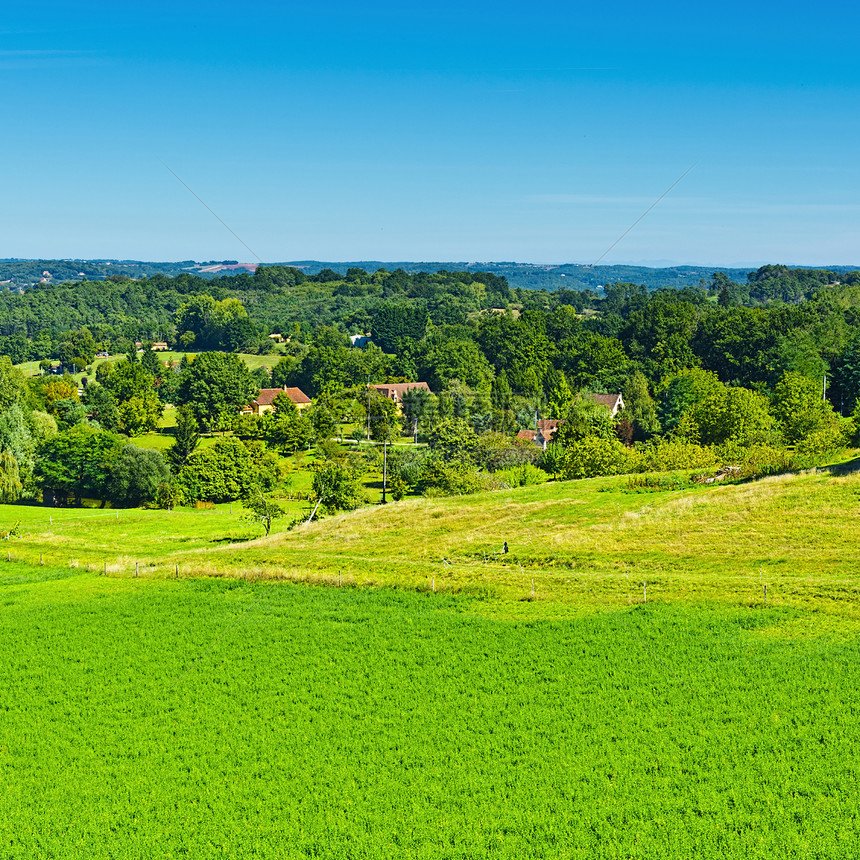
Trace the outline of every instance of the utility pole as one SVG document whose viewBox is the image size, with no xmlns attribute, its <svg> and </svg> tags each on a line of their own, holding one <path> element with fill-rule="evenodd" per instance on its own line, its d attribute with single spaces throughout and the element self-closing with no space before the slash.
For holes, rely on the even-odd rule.
<svg viewBox="0 0 860 860">
<path fill-rule="evenodd" d="M 367 415 L 366 438 L 368 442 L 370 439 L 370 376 L 368 376 L 367 381 Z"/>
<path fill-rule="evenodd" d="M 827 381 L 826 377 L 826 373 L 824 374 L 823 375 L 823 379 L 822 400 L 826 400 Z"/>
<path fill-rule="evenodd" d="M 383 504 L 387 503 L 386 500 L 387 478 L 387 449 L 388 441 L 383 441 L 383 478 L 382 501 Z"/>
</svg>

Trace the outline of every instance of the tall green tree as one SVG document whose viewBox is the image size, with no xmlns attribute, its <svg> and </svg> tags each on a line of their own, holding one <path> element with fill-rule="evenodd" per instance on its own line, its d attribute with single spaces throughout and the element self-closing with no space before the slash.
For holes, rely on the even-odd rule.
<svg viewBox="0 0 860 860">
<path fill-rule="evenodd" d="M 824 400 L 822 391 L 817 383 L 797 373 L 786 372 L 775 387 L 772 398 L 772 409 L 786 442 L 795 445 L 816 434 L 829 437 L 830 441 L 822 440 L 824 447 L 833 449 L 843 443 L 839 418 L 834 412 L 829 402 Z"/>
<path fill-rule="evenodd" d="M 177 403 L 188 405 L 198 422 L 205 426 L 213 426 L 221 415 L 228 412 L 237 412 L 242 406 L 250 403 L 259 394 L 259 389 L 244 362 L 234 353 L 202 352 L 185 369 L 177 389 Z"/>
<path fill-rule="evenodd" d="M 112 432 L 119 430 L 119 415 L 114 397 L 108 389 L 96 382 L 91 382 L 84 390 L 82 401 L 87 409 L 89 419 L 97 423 L 102 429 Z"/>
<path fill-rule="evenodd" d="M 630 421 L 633 427 L 635 441 L 642 441 L 661 430 L 657 415 L 657 405 L 650 392 L 647 379 L 643 373 L 637 370 L 627 380 L 622 389 L 622 393 L 625 405 L 623 417 Z"/>
<path fill-rule="evenodd" d="M 707 445 L 720 444 L 729 442 L 744 446 L 775 441 L 774 436 L 776 429 L 774 419 L 770 412 L 767 398 L 757 392 L 740 387 L 726 387 L 723 391 L 710 395 L 698 404 L 690 413 L 691 420 L 698 429 L 698 440 Z"/>
<path fill-rule="evenodd" d="M 76 505 L 80 505 L 83 497 L 106 500 L 106 488 L 112 467 L 124 444 L 118 436 L 94 428 L 86 424 L 79 424 L 69 429 L 45 440 L 38 447 L 34 473 L 37 482 L 47 500 L 52 499 L 55 504 L 64 504 L 71 497 Z"/>
<path fill-rule="evenodd" d="M 330 460 L 315 464 L 312 485 L 314 507 L 309 518 L 312 519 L 317 510 L 321 509 L 327 513 L 335 513 L 342 510 L 354 510 L 362 503 L 361 472 L 353 463 L 338 463 Z"/>
<path fill-rule="evenodd" d="M 714 372 L 691 366 L 665 378 L 658 387 L 657 394 L 658 399 L 657 418 L 664 433 L 672 433 L 677 429 L 683 415 L 688 412 L 709 396 L 722 393 L 725 387 Z"/>
<path fill-rule="evenodd" d="M 178 407 L 176 417 L 176 427 L 174 433 L 174 443 L 168 451 L 168 459 L 177 472 L 184 466 L 188 459 L 198 446 L 200 438 L 198 423 L 190 406 L 184 404 Z"/>
<path fill-rule="evenodd" d="M 7 450 L 0 450 L 0 504 L 10 504 L 18 501 L 21 497 L 23 489 L 18 462 L 12 453 Z"/>
<path fill-rule="evenodd" d="M 133 445 L 127 444 L 122 449 L 112 465 L 105 487 L 105 494 L 114 506 L 137 507 L 155 499 L 159 487 L 170 480 L 170 470 L 161 452 L 139 448 Z"/>
</svg>

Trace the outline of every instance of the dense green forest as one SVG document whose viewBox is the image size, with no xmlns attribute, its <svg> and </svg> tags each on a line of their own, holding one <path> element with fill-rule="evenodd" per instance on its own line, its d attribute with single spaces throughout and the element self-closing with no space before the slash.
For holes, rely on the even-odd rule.
<svg viewBox="0 0 860 860">
<path fill-rule="evenodd" d="M 660 269 L 641 266 L 561 264 L 531 264 L 511 262 L 483 263 L 453 262 L 376 261 L 330 262 L 304 260 L 283 263 L 263 264 L 298 269 L 311 277 L 326 268 L 344 276 L 348 269 L 360 268 L 372 272 L 384 268 L 392 271 L 401 269 L 409 273 L 450 271 L 487 272 L 506 278 L 512 286 L 534 289 L 592 289 L 618 281 L 636 282 L 652 289 L 683 286 L 710 277 L 714 270 L 706 267 L 680 266 Z M 171 277 L 187 273 L 209 278 L 218 277 L 238 271 L 254 271 L 256 264 L 239 264 L 237 260 L 205 261 L 152 262 L 128 260 L 0 260 L 0 283 L 18 291 L 39 283 L 61 283 L 67 281 L 104 280 L 114 275 L 136 278 L 161 274 Z M 733 280 L 744 280 L 750 269 L 718 269 Z"/>
<path fill-rule="evenodd" d="M 368 333 L 386 356 L 373 369 L 356 369 L 358 375 L 425 379 L 438 391 L 454 378 L 477 389 L 488 389 L 503 375 L 514 392 L 545 394 L 563 378 L 572 390 L 618 390 L 633 371 L 640 370 L 653 387 L 670 373 L 692 366 L 714 371 L 723 383 L 769 390 L 787 369 L 818 380 L 828 373 L 828 396 L 841 412 L 851 412 L 857 395 L 854 365 L 860 319 L 860 273 L 765 266 L 740 283 L 717 271 L 706 284 L 655 292 L 633 283 L 609 284 L 601 291 L 511 289 L 505 279 L 491 273 L 375 271 L 351 268 L 342 276 L 327 268 L 310 277 L 297 269 L 273 266 L 211 280 L 188 274 L 132 279 L 114 275 L 108 281 L 37 285 L 24 293 L 0 292 L 0 354 L 8 354 L 14 363 L 52 358 L 87 366 L 96 351 L 127 352 L 131 342 L 164 340 L 181 350 L 274 351 L 272 332 L 284 335 L 294 367 L 291 379 L 302 381 L 315 395 L 339 374 L 320 365 L 320 349 L 347 349 L 346 335 Z"/>
<path fill-rule="evenodd" d="M 178 478 L 165 499 L 229 498 L 252 492 L 249 475 L 265 490 L 278 480 L 277 456 L 349 431 L 381 442 L 404 436 L 430 443 L 422 455 L 394 458 L 391 474 L 400 492 L 465 492 L 504 483 L 685 468 L 714 469 L 731 463 L 742 474 L 762 473 L 809 463 L 855 443 L 857 402 L 860 395 L 860 273 L 765 266 L 738 283 L 719 270 L 704 282 L 678 289 L 649 290 L 643 284 L 613 283 L 598 291 L 512 289 L 505 278 L 489 272 L 322 270 L 311 276 L 296 268 L 269 266 L 229 276 L 204 278 L 190 274 L 38 285 L 21 293 L 0 292 L 0 398 L 0 445 L 9 485 L 8 500 L 21 492 L 59 499 L 146 500 Z M 122 441 L 155 430 L 167 403 L 181 407 L 169 462 Z M 270 415 L 239 415 L 261 387 L 298 387 L 315 401 L 307 414 L 284 402 Z M 426 381 L 431 391 L 408 392 L 399 407 L 367 391 L 367 383 Z M 515 437 L 519 431 L 534 430 L 542 418 L 563 421 L 546 451 Z M 195 449 L 197 432 L 216 430 L 233 434 L 205 455 Z M 626 407 L 614 416 L 589 395 L 620 391 Z M 165 365 L 148 344 L 160 340 L 186 357 Z M 12 366 L 33 360 L 55 373 L 28 379 Z M 83 369 L 90 380 L 85 390 L 56 372 Z M 268 356 L 252 372 L 233 352 Z M 94 365 L 97 354 L 127 355 L 119 361 Z M 349 334 L 371 337 L 364 349 L 351 346 Z M 359 503 L 354 484 L 340 496 Z M 146 487 L 129 488 L 142 473 L 148 475 Z M 317 475 L 338 484 L 344 472 Z M 337 450 L 323 447 L 323 458 L 337 460 Z M 233 483 L 212 476 L 239 475 Z"/>
</svg>

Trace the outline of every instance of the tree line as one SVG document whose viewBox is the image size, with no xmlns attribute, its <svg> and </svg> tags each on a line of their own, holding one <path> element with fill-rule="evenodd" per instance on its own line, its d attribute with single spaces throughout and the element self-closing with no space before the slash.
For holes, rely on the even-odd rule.
<svg viewBox="0 0 860 860">
<path fill-rule="evenodd" d="M 327 442 L 349 426 L 381 442 L 408 435 L 428 442 L 428 449 L 395 455 L 391 472 L 396 492 L 457 491 L 540 479 L 693 467 L 706 469 L 751 458 L 773 470 L 793 457 L 819 457 L 853 442 L 860 383 L 860 279 L 856 274 L 769 266 L 752 273 L 743 286 L 716 272 L 709 283 L 649 292 L 642 285 L 618 283 L 597 292 L 511 290 L 501 278 L 485 273 L 331 272 L 311 276 L 281 266 L 209 281 L 188 275 L 108 282 L 37 288 L 24 296 L 0 296 L 9 312 L 1 326 L 5 399 L 0 422 L 4 499 L 46 491 L 54 500 L 74 502 L 93 493 L 118 504 L 162 497 L 164 503 L 245 496 L 283 477 L 279 455 L 316 443 L 335 462 L 340 454 Z M 69 376 L 25 379 L 12 365 L 28 359 L 59 360 L 68 368 L 89 367 L 98 351 L 127 352 L 123 361 L 100 364 L 81 394 Z M 314 399 L 313 409 L 301 414 L 284 399 L 269 416 L 240 414 L 261 387 L 297 386 Z M 181 406 L 174 444 L 167 457 L 137 448 L 129 440 L 156 427 L 166 403 Z M 547 452 L 515 437 L 547 417 L 563 421 Z M 368 389 L 367 384 L 416 380 L 430 385 L 405 396 L 400 408 Z M 145 338 L 159 335 L 188 355 L 173 366 L 162 363 Z M 269 367 L 251 373 L 234 353 L 248 348 L 275 352 Z M 621 392 L 627 407 L 615 417 L 589 400 L 588 393 Z M 71 462 L 62 480 L 55 464 L 68 461 L 71 450 L 87 452 L 97 471 Z M 202 451 L 190 442 L 211 429 L 231 434 Z M 373 342 L 364 350 L 351 347 L 348 334 L 368 332 Z M 131 474 L 148 475 L 145 487 L 130 488 Z M 286 341 L 278 347 L 268 335 L 275 329 Z"/>
</svg>

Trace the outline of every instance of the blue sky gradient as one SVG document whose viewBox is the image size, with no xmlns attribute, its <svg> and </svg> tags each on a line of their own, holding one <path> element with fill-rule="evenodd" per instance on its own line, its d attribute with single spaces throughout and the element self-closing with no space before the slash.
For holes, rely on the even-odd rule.
<svg viewBox="0 0 860 860">
<path fill-rule="evenodd" d="M 400 3 L 132 2 L 123 4 L 96 2 L 15 4 L 0 23 L 0 75 L 5 121 L 0 141 L 4 179 L 1 256 L 163 259 L 253 259 L 251 254 L 163 167 L 167 163 L 264 261 L 384 259 L 593 263 L 692 164 L 694 169 L 605 257 L 604 262 L 734 264 L 781 262 L 816 265 L 860 263 L 860 165 L 856 155 L 860 116 L 860 56 L 852 47 L 860 13 L 846 4 L 636 3 L 439 3 L 412 8 Z"/>
</svg>

